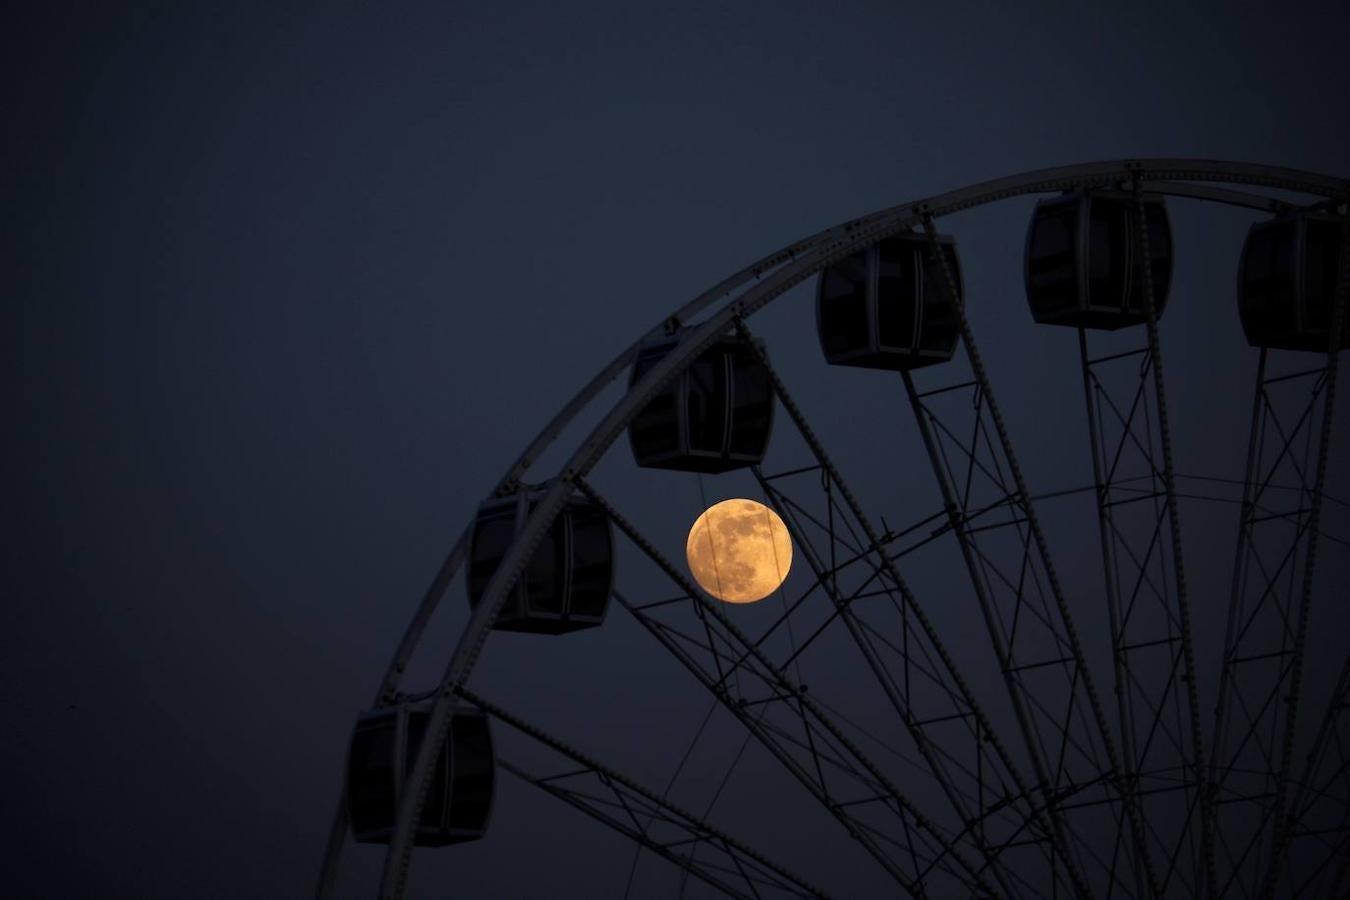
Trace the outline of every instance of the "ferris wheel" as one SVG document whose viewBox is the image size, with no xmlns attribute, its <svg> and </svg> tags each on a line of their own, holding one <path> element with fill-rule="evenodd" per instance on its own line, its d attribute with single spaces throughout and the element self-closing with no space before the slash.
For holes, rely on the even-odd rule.
<svg viewBox="0 0 1350 900">
<path fill-rule="evenodd" d="M 1333 439 L 1340 350 L 1350 344 L 1350 180 L 1289 169 L 1211 160 L 1149 159 L 1083 164 L 1010 176 L 878 211 L 806 237 L 728 277 L 669 316 L 604 367 L 513 462 L 453 547 L 408 626 L 369 709 L 355 723 L 317 896 L 332 897 L 346 841 L 382 845 L 381 897 L 403 897 L 415 849 L 488 839 L 499 778 L 516 778 L 587 815 L 693 884 L 731 897 L 855 896 L 861 883 L 911 897 L 1342 897 L 1350 887 L 1350 645 L 1337 630 L 1346 544 L 1331 526 L 1347 507 L 1328 487 L 1347 454 Z M 669 778 L 643 777 L 591 734 L 567 734 L 509 707 L 473 676 L 485 654 L 605 654 L 604 634 L 617 628 L 681 677 L 698 725 Z M 1177 360 L 1198 350 L 1163 343 L 1159 321 L 1188 301 L 1175 288 L 1185 248 L 1171 213 L 1188 208 L 1243 217 L 1235 270 L 1203 272 L 1240 323 L 1247 381 L 1198 400 L 1203 412 L 1224 405 L 1239 429 L 1205 439 L 1232 467 L 1189 455 Z M 981 317 L 993 301 L 948 223 L 1017 197 L 1034 198 L 1017 272 L 1006 272 L 1030 338 Z M 756 752 L 765 801 L 866 877 L 842 886 L 795 850 L 762 846 L 717 796 L 746 778 L 745 748 Z M 724 758 L 712 803 L 694 803 L 673 788 L 716 714 L 740 751 Z M 439 682 L 410 692 L 402 681 L 442 600 L 470 610 L 454 647 L 420 647 L 444 663 Z M 710 514 L 729 496 L 766 525 L 706 519 L 686 537 L 655 519 L 653 506 Z M 1016 353 L 1057 355 L 1057 383 L 1035 382 L 993 373 Z M 815 331 L 818 354 L 782 354 L 769 334 Z M 868 385 L 883 405 L 867 407 L 834 388 Z M 906 471 L 876 475 L 904 441 Z M 748 594 L 729 589 L 735 566 L 748 567 Z M 578 692 L 560 691 L 556 704 L 597 705 Z M 1219 574 L 1197 572 L 1196 558 L 1224 560 Z M 901 493 L 921 482 L 928 507 Z"/>
</svg>

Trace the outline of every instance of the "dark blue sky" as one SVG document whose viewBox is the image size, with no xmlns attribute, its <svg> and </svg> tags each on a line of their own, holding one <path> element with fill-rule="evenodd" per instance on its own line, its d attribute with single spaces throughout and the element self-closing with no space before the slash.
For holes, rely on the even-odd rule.
<svg viewBox="0 0 1350 900">
<path fill-rule="evenodd" d="M 348 733 L 441 557 L 496 479 L 544 421 L 619 349 L 702 289 L 772 249 L 849 217 L 1005 173 L 1070 162 L 1137 156 L 1223 157 L 1350 175 L 1344 14 L 1325 4 L 924 4 L 456 4 L 238 10 L 197 4 L 6 6 L 1 264 L 8 433 L 0 765 L 11 777 L 0 834 L 13 896 L 201 897 L 298 896 L 311 889 L 334 800 Z M 659 786 L 706 709 L 706 700 L 617 613 L 581 651 L 512 634 L 490 642 L 480 675 L 483 692 L 547 720 L 574 741 Z M 1249 404 L 1250 359 L 1233 315 L 1233 265 L 1250 215 L 1176 211 L 1181 289 L 1164 328 L 1191 467 L 1233 470 Z M 415 895 L 454 882 L 453 897 L 620 894 L 628 871 L 629 845 L 512 782 L 502 783 L 489 841 L 417 860 Z M 970 281 L 994 312 L 981 334 L 1015 428 L 1070 435 L 1081 402 L 1075 366 L 1062 367 L 1068 409 L 1037 412 L 1058 358 L 1031 349 L 1018 262 L 1029 203 L 953 220 Z M 863 383 L 822 371 L 804 293 L 766 313 L 762 329 L 813 413 L 846 432 L 839 396 Z M 855 402 L 896 413 L 885 434 L 841 436 L 839 454 L 879 482 L 916 483 L 929 476 L 898 390 Z M 687 480 L 677 495 L 602 468 L 622 506 L 645 510 L 679 538 L 702 502 Z M 789 855 L 816 841 L 767 813 L 741 831 Z M 464 614 L 456 587 L 419 673 L 438 672 Z M 654 862 L 639 870 L 638 896 L 675 896 L 674 880 Z M 729 724 L 702 777 L 713 786 L 740 742 Z M 929 486 L 912 491 L 923 508 L 889 512 L 893 526 L 936 510 Z M 1221 523 L 1198 557 L 1231 555 L 1231 527 Z M 353 855 L 352 890 L 369 885 L 375 855 Z M 1238 429 L 1219 441 L 1205 435 L 1214 423 Z M 1343 455 L 1331 481 L 1348 495 Z M 1028 467 L 1058 487 L 1051 465 Z"/>
</svg>

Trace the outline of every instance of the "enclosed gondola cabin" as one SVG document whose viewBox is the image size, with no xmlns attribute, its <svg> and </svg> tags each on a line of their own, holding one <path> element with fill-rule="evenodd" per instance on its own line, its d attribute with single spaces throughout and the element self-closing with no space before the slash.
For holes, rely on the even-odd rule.
<svg viewBox="0 0 1350 900">
<path fill-rule="evenodd" d="M 499 611 L 493 628 L 506 631 L 559 634 L 600 625 L 606 613 L 614 577 L 614 547 L 608 515 L 590 499 L 576 495 L 570 497 L 547 531 Z M 467 581 L 470 608 L 476 608 L 495 572 L 545 493 L 543 488 L 523 489 L 510 497 L 488 501 L 480 507 L 471 535 Z"/>
<path fill-rule="evenodd" d="M 1118 192 L 1076 192 L 1037 203 L 1026 238 L 1024 272 L 1027 296 L 1035 322 L 1105 330 L 1112 330 L 1147 322 L 1147 301 L 1141 261 L 1143 255 L 1135 196 Z M 1170 224 L 1162 197 L 1145 195 L 1142 202 L 1147 234 L 1155 318 L 1160 318 L 1167 301 L 1173 264 Z"/>
<path fill-rule="evenodd" d="M 633 419 L 627 431 L 636 464 L 642 467 L 716 474 L 761 463 L 772 432 L 774 398 L 771 379 L 754 350 L 740 336 L 722 336 L 660 390 Z M 652 343 L 640 350 L 631 372 L 630 389 L 680 344 L 678 336 Z"/>
<path fill-rule="evenodd" d="M 951 286 L 925 235 L 905 234 L 883 240 L 823 269 L 817 283 L 817 331 L 827 364 L 891 370 L 907 370 L 951 360 L 961 332 L 956 308 L 962 297 L 962 276 L 954 242 L 950 236 L 937 236 L 936 242 L 946 260 Z"/>
<path fill-rule="evenodd" d="M 401 797 L 407 785 L 430 715 L 430 701 L 406 702 L 368 712 L 359 717 L 350 742 L 346 770 L 346 803 L 354 839 L 363 843 L 390 843 Z M 495 768 L 492 742 L 487 718 L 480 710 L 459 709 L 452 712 L 446 742 L 432 766 L 426 799 L 414 830 L 414 844 L 421 846 L 442 846 L 481 838 L 487 826 L 494 794 Z"/>
<path fill-rule="evenodd" d="M 1303 212 L 1252 225 L 1244 244 L 1239 275 L 1239 315 L 1248 341 L 1252 346 L 1326 353 L 1330 348 L 1340 246 L 1345 228 L 1344 219 L 1333 215 Z M 1340 349 L 1350 346 L 1350 313 L 1343 316 Z"/>
</svg>

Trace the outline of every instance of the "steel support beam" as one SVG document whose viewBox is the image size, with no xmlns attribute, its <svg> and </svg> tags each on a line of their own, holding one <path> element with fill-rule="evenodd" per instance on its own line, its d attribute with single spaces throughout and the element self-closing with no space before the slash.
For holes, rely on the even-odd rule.
<svg viewBox="0 0 1350 900">
<path fill-rule="evenodd" d="M 1302 653 L 1308 622 L 1318 523 L 1311 516 L 1315 503 L 1320 513 L 1325 475 L 1323 438 L 1329 440 L 1333 408 L 1328 369 L 1299 367 L 1292 375 L 1272 374 L 1273 363 L 1289 359 L 1284 351 L 1262 350 L 1258 363 L 1253 414 L 1219 690 L 1215 710 L 1214 750 L 1207 788 L 1219 812 L 1212 853 L 1216 869 L 1222 871 L 1216 895 L 1239 889 L 1254 895 L 1270 895 L 1289 828 L 1285 799 L 1297 717 L 1295 681 L 1301 677 Z M 1290 496 L 1271 489 L 1283 478 L 1300 488 Z M 1318 426 L 1317 460 L 1312 456 Z"/>
<path fill-rule="evenodd" d="M 886 579 L 901 596 L 903 614 L 917 622 L 917 630 L 941 661 L 939 675 L 950 687 L 944 692 L 950 700 L 949 717 L 963 719 L 972 724 L 971 734 L 976 761 L 991 772 L 1003 772 L 1017 787 L 1016 794 L 1030 796 L 1030 789 L 991 723 L 922 607 L 908 587 L 893 560 L 878 550 L 876 561 Z M 768 374 L 780 402 L 789 415 L 831 484 L 836 486 L 845 503 L 845 508 L 864 533 L 867 548 L 881 548 L 880 536 L 768 358 L 756 345 L 744 323 L 740 321 L 738 328 Z M 953 774 L 935 752 L 933 736 L 925 732 L 924 722 L 912 714 L 907 703 L 893 691 L 889 693 L 892 703 L 948 797 L 959 797 Z M 1062 830 L 1056 835 L 1052 818 L 1045 830 L 1055 842 L 1059 860 L 1065 864 L 1065 872 L 1079 895 L 1090 896 L 1086 883 L 1069 853 L 1069 844 Z M 957 798 L 953 803 L 967 821 L 980 820 Z M 978 785 L 966 785 L 966 791 L 979 795 Z M 1028 810 L 1027 815 L 1042 820 L 1048 816 Z M 984 746 L 986 742 L 993 750 L 992 756 Z"/>
<path fill-rule="evenodd" d="M 1305 544 L 1306 557 L 1303 565 L 1295 632 L 1294 648 L 1289 679 L 1288 709 L 1281 742 L 1273 808 L 1277 816 L 1274 825 L 1266 877 L 1260 895 L 1266 899 L 1273 895 L 1279 867 L 1290 833 L 1298 824 L 1293 811 L 1284 807 L 1290 784 L 1289 773 L 1295 753 L 1296 728 L 1310 614 L 1313 600 L 1315 572 L 1323 507 L 1325 500 L 1324 490 L 1331 449 L 1340 350 L 1350 294 L 1350 214 L 1342 216 L 1338 267 L 1327 354 L 1323 404 L 1315 471 L 1311 486 Z"/>
<path fill-rule="evenodd" d="M 499 721 L 579 765 L 563 776 L 542 777 L 528 772 L 520 767 L 499 759 L 498 765 L 525 781 L 579 809 L 644 846 L 693 875 L 735 898 L 759 897 L 759 888 L 774 887 L 794 897 L 829 897 L 825 891 L 661 795 L 530 724 L 464 687 L 457 691 L 459 696 Z M 743 884 L 738 885 L 719 867 L 695 858 L 692 851 L 695 846 L 706 846 L 720 852 L 730 861 Z M 615 798 L 609 805 L 565 784 L 590 776 Z M 659 839 L 638 818 L 637 813 L 657 818 L 681 835 L 677 841 Z M 629 812 L 626 816 L 615 815 L 614 805 Z"/>
<path fill-rule="evenodd" d="M 606 511 L 614 524 L 688 596 L 696 614 L 705 625 L 718 627 L 705 647 L 714 658 L 712 669 L 699 664 L 660 622 L 641 612 L 620 595 L 615 598 L 713 694 L 853 836 L 913 896 L 925 896 L 924 876 L 938 865 L 950 871 L 953 863 L 959 871 L 950 872 L 990 897 L 1002 896 L 987 881 L 986 867 L 973 864 L 936 823 L 923 814 L 914 804 L 782 667 L 769 660 L 741 630 L 642 535 L 628 519 L 586 481 L 578 479 L 578 487 Z M 794 756 L 778 737 L 747 711 L 746 696 L 735 696 L 734 683 L 718 657 L 718 640 L 739 652 L 735 665 L 771 691 L 771 696 L 793 708 L 809 740 L 813 731 L 835 743 L 847 757 L 862 787 L 880 791 L 900 818 L 905 841 L 892 843 L 913 845 L 915 839 L 933 845 L 937 853 L 922 859 L 912 850 L 910 870 L 906 872 L 873 834 L 872 829 L 832 795 L 821 772 L 818 757 L 808 766 Z"/>
<path fill-rule="evenodd" d="M 940 273 L 940 287 L 955 310 L 972 375 L 973 413 L 968 444 L 952 439 L 964 459 L 964 477 L 959 477 L 944 451 L 938 429 L 953 439 L 960 425 L 944 426 L 907 371 L 902 376 L 915 419 L 968 571 L 1023 739 L 1057 830 L 1069 834 L 1057 797 L 1085 780 L 1082 765 L 1105 779 L 1107 788 L 1119 800 L 1136 853 L 1144 843 L 1133 797 L 1121 781 L 1120 766 L 1104 711 L 1017 456 L 945 254 L 939 250 L 933 221 L 924 221 L 929 263 Z M 988 528 L 1012 528 L 1019 538 L 1008 571 L 1018 573 L 1015 579 L 1002 574 L 991 549 L 983 549 L 980 538 L 985 514 L 998 508 L 1007 515 Z M 1044 666 L 1048 658 L 1064 678 L 1051 707 L 1030 688 L 1025 672 Z M 1115 860 L 1120 834 L 1114 836 L 1104 889 L 1109 893 L 1119 886 Z M 1157 895 L 1157 879 L 1146 856 L 1134 890 L 1142 897 L 1145 877 Z M 973 495 L 976 483 L 995 490 L 993 495 Z M 1087 836 L 1075 831 L 1076 844 Z M 994 425 L 992 441 L 986 419 Z M 1090 722 L 1083 717 L 1082 709 L 1090 711 Z"/>
</svg>

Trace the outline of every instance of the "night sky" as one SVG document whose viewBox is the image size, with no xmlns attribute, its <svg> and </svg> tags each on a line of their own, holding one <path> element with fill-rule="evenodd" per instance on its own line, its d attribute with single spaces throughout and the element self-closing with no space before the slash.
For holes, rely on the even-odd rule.
<svg viewBox="0 0 1350 900">
<path fill-rule="evenodd" d="M 850 217 L 996 176 L 1053 165 L 1145 155 L 1237 159 L 1350 176 L 1346 14 L 1326 4 L 928 4 L 690 3 L 664 4 L 409 4 L 310 10 L 194 4 L 5 6 L 0 251 L 6 409 L 0 767 L 9 776 L 0 823 L 4 897 L 303 897 L 317 875 L 350 730 L 444 554 L 512 460 L 557 409 L 616 353 L 700 291 L 764 254 Z M 664 786 L 710 701 L 620 609 L 599 630 L 560 638 L 495 634 L 473 678 L 477 690 L 651 785 Z M 959 239 L 973 323 L 1032 482 L 1047 489 L 1090 483 L 1075 342 L 1032 326 L 1020 281 L 1022 243 L 1033 200 L 1024 198 L 940 223 Z M 1254 352 L 1243 342 L 1234 304 L 1235 264 L 1252 213 L 1172 203 L 1179 264 L 1163 332 L 1181 470 L 1241 477 Z M 751 321 L 870 510 L 898 528 L 941 509 L 898 379 L 823 366 L 807 284 Z M 622 896 L 634 853 L 630 843 L 502 773 L 487 840 L 415 857 L 411 897 Z M 764 753 L 750 749 L 711 818 L 847 896 L 891 890 L 828 821 L 800 818 Z M 636 471 L 622 438 L 596 472 L 596 483 L 675 557 L 704 503 L 749 492 L 744 475 L 697 478 Z M 1205 506 L 1183 519 L 1204 648 L 1222 627 L 1234 535 L 1232 509 Z M 935 558 L 910 576 L 959 656 L 988 656 L 987 640 L 967 607 L 965 572 Z M 1046 509 L 1067 584 L 1081 584 L 1093 651 L 1106 628 L 1093 594 L 1097 526 L 1089 506 Z M 1335 664 L 1346 555 L 1327 553 L 1308 685 L 1324 701 Z M 702 810 L 742 743 L 736 724 L 718 714 L 674 797 Z M 462 583 L 454 584 L 408 683 L 429 688 L 467 617 Z M 361 846 L 348 853 L 342 896 L 370 895 L 381 852 Z M 677 871 L 645 856 L 636 871 L 633 896 L 677 897 Z M 1344 392 L 1327 492 L 1350 497 Z M 631 594 L 671 594 L 621 547 L 620 584 Z M 860 664 L 844 656 L 816 663 L 843 685 Z M 1339 507 L 1324 527 L 1350 539 L 1350 517 Z"/>
</svg>

